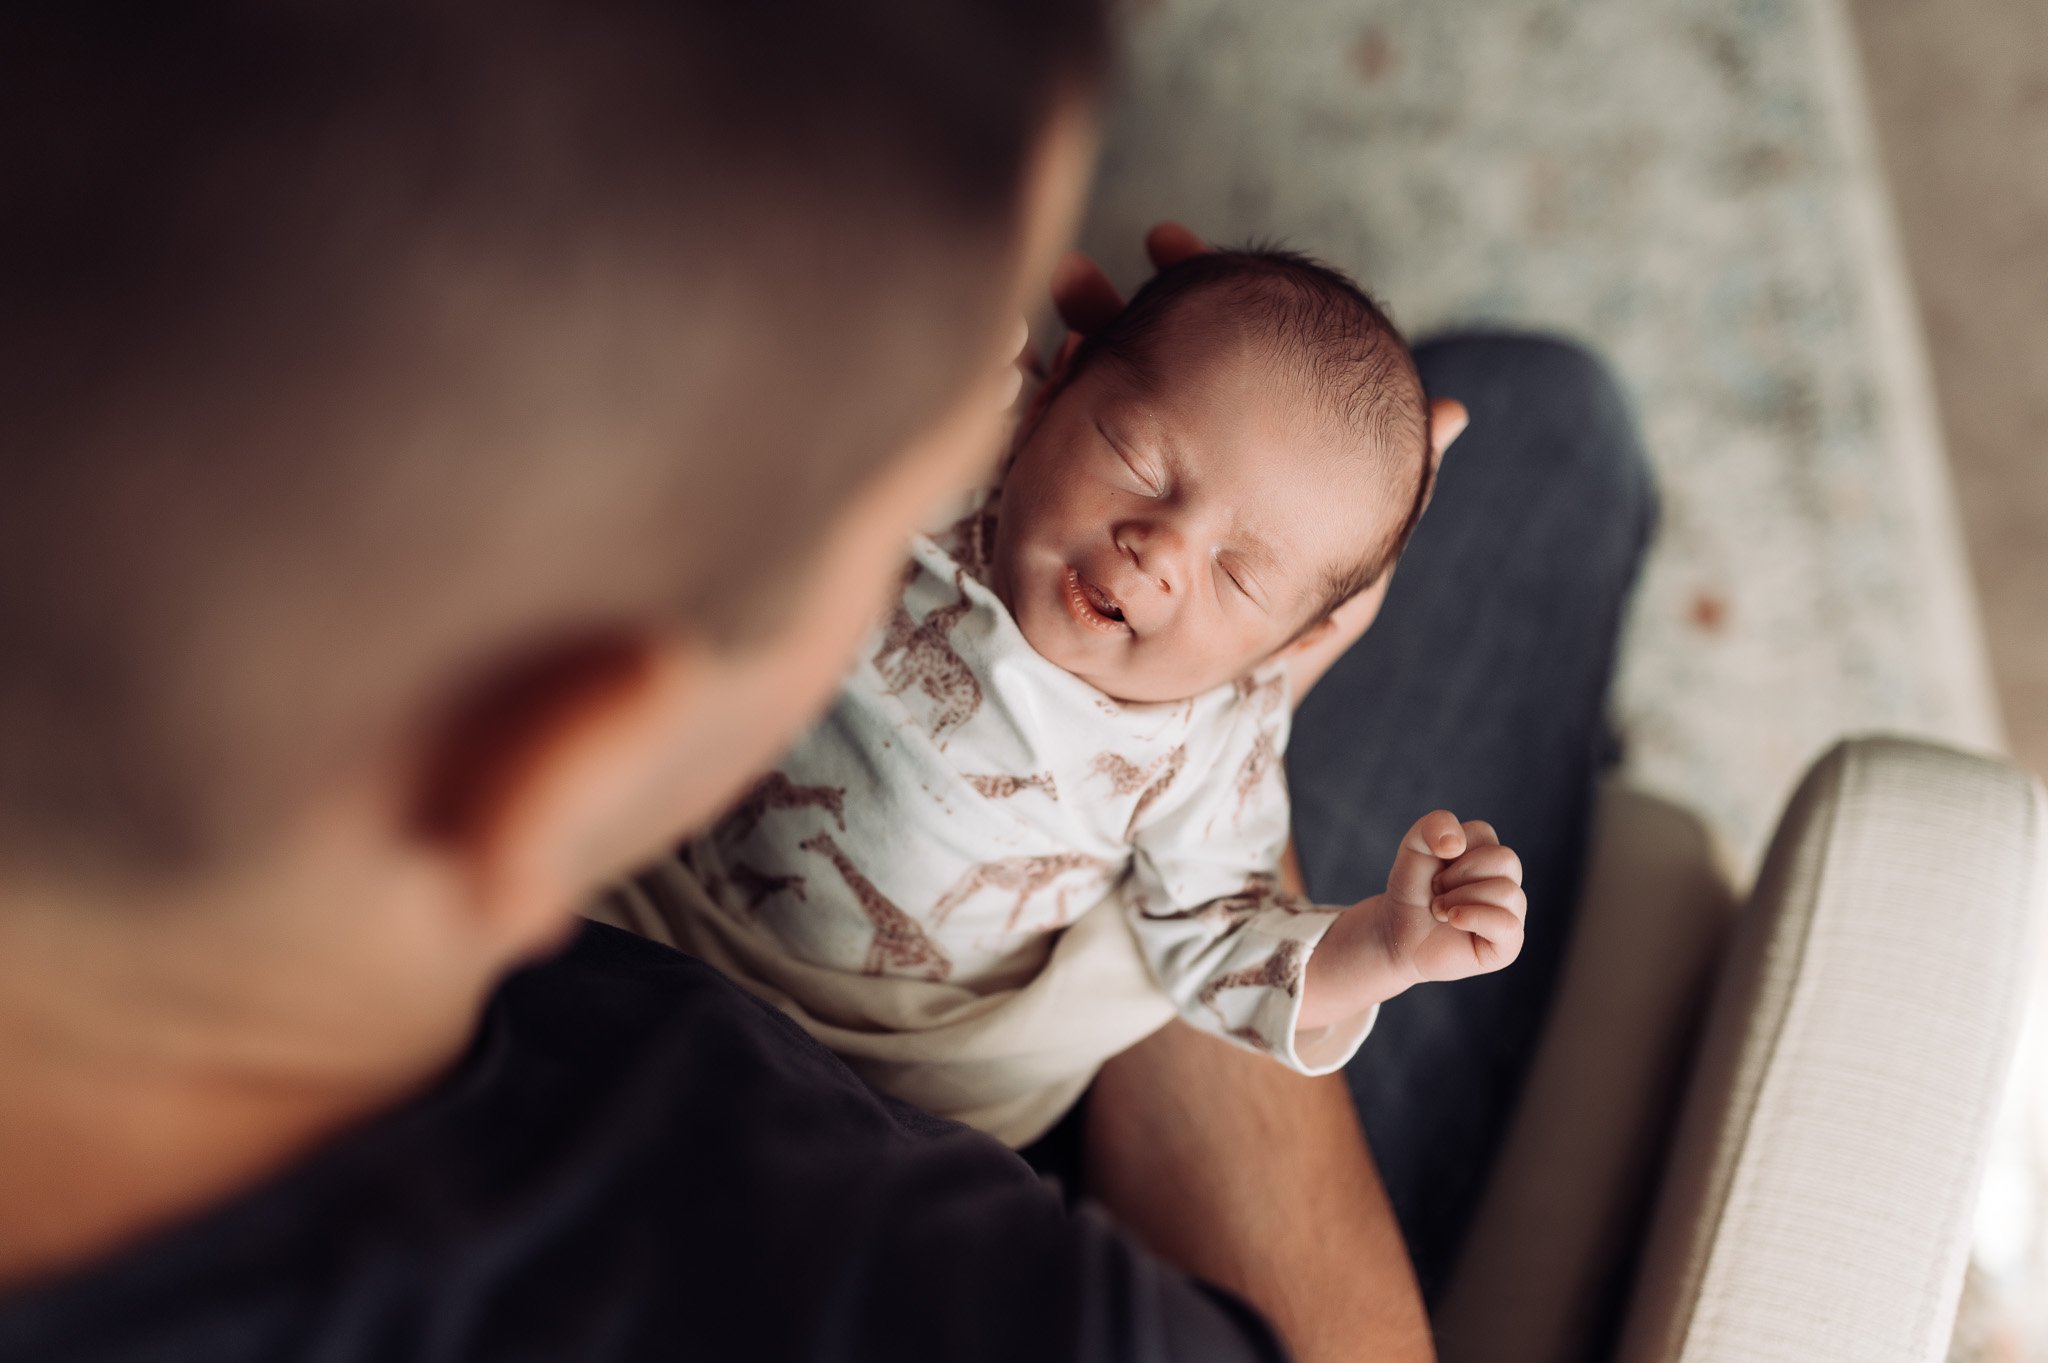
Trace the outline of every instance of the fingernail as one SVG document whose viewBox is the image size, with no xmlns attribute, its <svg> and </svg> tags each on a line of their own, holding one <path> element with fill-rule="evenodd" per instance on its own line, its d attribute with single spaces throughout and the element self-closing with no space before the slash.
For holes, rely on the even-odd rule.
<svg viewBox="0 0 2048 1363">
<path fill-rule="evenodd" d="M 1431 910 L 1436 921 L 1443 922 L 1448 922 L 1449 918 L 1449 911 L 1441 905 L 1432 903 Z"/>
</svg>

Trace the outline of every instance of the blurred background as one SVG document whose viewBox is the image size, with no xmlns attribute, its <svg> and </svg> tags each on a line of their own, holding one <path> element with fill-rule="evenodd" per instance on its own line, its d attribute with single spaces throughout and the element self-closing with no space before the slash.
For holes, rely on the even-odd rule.
<svg viewBox="0 0 2048 1363">
<path fill-rule="evenodd" d="M 1930 734 L 2048 769 L 2048 154 L 2048 5 L 2039 0 L 1713 0 L 1647 5 L 1637 0 L 1152 0 L 1132 6 L 1131 76 L 1113 123 L 1084 244 L 1126 285 L 1142 277 L 1141 230 L 1171 216 L 1220 241 L 1273 236 L 1358 274 L 1412 334 L 1475 326 L 1543 326 L 1588 340 L 1616 363 L 1636 402 L 1663 490 L 1663 524 L 1629 629 L 1617 699 L 1630 778 L 1705 814 L 1739 883 L 1746 883 L 1794 780 L 1835 735 L 1877 728 Z M 2048 1052 L 2038 1002 L 1985 1196 L 1955 1357 L 2048 1362 Z"/>
</svg>

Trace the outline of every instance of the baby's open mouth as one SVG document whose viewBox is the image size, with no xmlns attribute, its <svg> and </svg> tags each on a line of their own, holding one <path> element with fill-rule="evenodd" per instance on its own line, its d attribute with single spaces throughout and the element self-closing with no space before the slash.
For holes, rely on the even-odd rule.
<svg viewBox="0 0 2048 1363">
<path fill-rule="evenodd" d="M 1129 627 L 1122 609 L 1117 600 L 1095 584 L 1082 578 L 1076 569 L 1069 567 L 1064 576 L 1064 594 L 1070 612 L 1080 624 L 1100 632 L 1127 632 Z"/>
</svg>

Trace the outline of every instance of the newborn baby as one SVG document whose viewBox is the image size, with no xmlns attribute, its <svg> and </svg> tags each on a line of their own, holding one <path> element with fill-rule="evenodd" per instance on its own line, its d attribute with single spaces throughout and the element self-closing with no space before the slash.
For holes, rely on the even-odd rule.
<svg viewBox="0 0 2048 1363">
<path fill-rule="evenodd" d="M 1421 512 L 1431 467 L 1426 401 L 1408 348 L 1378 308 L 1342 275 L 1283 251 L 1202 254 L 1160 272 L 1112 326 L 1087 340 L 1043 399 L 996 491 L 948 531 L 916 541 L 893 609 L 828 715 L 720 825 L 611 901 L 601 915 L 709 958 L 831 1045 L 877 1086 L 1021 1144 L 1044 1131 L 1103 1062 L 1174 1014 L 1305 1073 L 1329 1072 L 1352 1057 L 1381 1002 L 1419 981 L 1457 978 L 1505 966 L 1521 946 L 1520 863 L 1484 829 L 1437 810 L 1418 821 L 1397 851 L 1388 892 L 1349 907 L 1317 906 L 1281 888 L 1290 819 L 1282 763 L 1291 712 L 1287 660 L 1331 628 L 1331 612 L 1389 571 Z"/>
</svg>

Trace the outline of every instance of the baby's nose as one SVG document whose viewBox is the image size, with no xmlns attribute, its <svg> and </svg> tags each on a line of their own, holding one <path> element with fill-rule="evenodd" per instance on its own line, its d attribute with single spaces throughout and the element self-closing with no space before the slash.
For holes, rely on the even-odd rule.
<svg viewBox="0 0 2048 1363">
<path fill-rule="evenodd" d="M 1185 541 L 1168 525 L 1134 522 L 1118 529 L 1114 537 L 1119 548 L 1140 572 L 1157 584 L 1162 593 L 1170 595 L 1179 590 L 1184 580 Z"/>
</svg>

